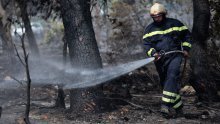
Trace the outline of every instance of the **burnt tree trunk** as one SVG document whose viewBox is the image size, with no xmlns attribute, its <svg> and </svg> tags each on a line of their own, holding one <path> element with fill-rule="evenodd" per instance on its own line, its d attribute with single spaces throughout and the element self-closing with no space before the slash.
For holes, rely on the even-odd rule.
<svg viewBox="0 0 220 124">
<path fill-rule="evenodd" d="M 0 36 L 2 40 L 2 42 L 3 54 L 8 56 L 9 68 L 9 70 L 14 71 L 12 70 L 14 66 L 13 66 L 15 62 L 15 58 L 13 42 L 11 34 L 11 23 L 5 18 L 8 18 L 9 15 L 8 14 L 9 9 L 3 8 L 1 1 L 0 4 Z"/>
<path fill-rule="evenodd" d="M 63 89 L 61 88 L 63 87 L 58 86 L 58 91 L 57 98 L 55 104 L 55 108 L 65 108 L 65 94 Z"/>
<path fill-rule="evenodd" d="M 65 37 L 65 35 L 62 40 L 63 40 L 63 60 L 64 70 L 66 66 L 67 56 L 67 51 L 68 53 L 67 49 L 68 45 L 66 40 Z"/>
<path fill-rule="evenodd" d="M 31 95 L 30 97 L 31 93 L 31 81 L 29 67 L 28 58 L 28 54 L 27 54 L 24 42 L 24 36 L 23 34 L 21 41 L 22 39 L 21 43 L 22 41 L 22 47 L 24 58 L 24 63 L 26 75 L 27 81 L 26 94 L 27 96 L 26 103 L 25 116 L 24 120 L 26 124 L 30 124 L 29 113 L 30 115 L 30 105 L 31 107 L 30 103 Z"/>
<path fill-rule="evenodd" d="M 10 66 L 12 67 L 14 62 L 15 62 L 15 58 L 14 49 L 11 33 L 11 29 L 10 31 L 11 24 L 9 23 L 5 25 L 4 25 L 2 21 L 0 21 L 0 33 L 2 40 L 3 54 L 7 55 L 9 59 Z"/>
<path fill-rule="evenodd" d="M 1 119 L 2 108 L 0 105 L 0 117 Z"/>
<path fill-rule="evenodd" d="M 25 30 L 29 45 L 31 51 L 34 56 L 39 56 L 39 50 L 37 44 L 36 39 L 33 32 L 31 25 L 31 24 L 27 11 L 27 0 L 19 0 L 16 2 L 18 2 L 21 13 L 21 17 L 24 24 L 24 26 Z"/>
<path fill-rule="evenodd" d="M 102 68 L 102 64 L 101 59 L 96 41 L 92 23 L 90 8 L 90 0 L 62 0 L 61 2 L 60 0 L 61 6 L 61 13 L 65 30 L 65 36 L 69 48 L 70 60 L 73 67 L 78 69 L 81 70 L 90 70 L 95 69 Z M 95 87 L 90 88 L 72 89 L 70 92 L 70 107 L 71 111 L 76 112 L 86 112 L 99 111 L 100 107 L 99 106 L 99 98 L 103 93 L 101 87 L 97 86 Z"/>
<path fill-rule="evenodd" d="M 207 41 L 209 37 L 209 33 L 210 13 L 209 1 L 207 0 L 193 0 L 194 16 L 193 29 L 192 34 L 193 32 L 193 41 L 194 41 L 191 53 L 191 64 L 192 72 L 190 81 L 189 81 L 196 91 L 198 96 L 199 100 L 205 101 L 209 102 L 208 101 L 216 99 L 217 97 L 216 82 L 213 81 L 211 73 L 209 63 L 208 62 L 209 58 L 208 54 Z"/>
<path fill-rule="evenodd" d="M 55 104 L 55 108 L 65 108 L 63 109 L 67 108 L 65 106 L 65 94 L 63 89 L 61 85 L 60 87 L 58 84 L 58 91 L 56 100 Z M 67 59 L 66 61 L 67 57 L 67 42 L 65 38 L 65 36 L 63 36 L 62 40 L 64 44 L 63 45 L 63 68 L 65 71 L 66 67 L 66 63 Z M 64 74 L 63 75 L 64 77 Z"/>
<path fill-rule="evenodd" d="M 61 1 L 62 13 L 62 17 L 64 25 L 65 30 L 65 34 L 69 49 L 70 58 L 73 66 L 81 68 L 90 69 L 94 69 L 101 68 L 102 66 L 101 59 L 97 45 L 91 19 L 90 6 L 90 0 L 73 0 L 69 1 Z"/>
</svg>

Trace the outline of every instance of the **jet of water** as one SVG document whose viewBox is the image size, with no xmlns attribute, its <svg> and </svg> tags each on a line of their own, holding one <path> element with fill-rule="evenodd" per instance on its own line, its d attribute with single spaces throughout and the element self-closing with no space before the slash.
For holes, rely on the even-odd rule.
<svg viewBox="0 0 220 124">
<path fill-rule="evenodd" d="M 154 60 L 153 56 L 152 58 L 144 59 L 119 65 L 118 66 L 105 68 L 93 71 L 93 72 L 79 75 L 85 77 L 79 82 L 74 82 L 70 84 L 64 84 L 64 88 L 66 89 L 77 88 L 81 88 L 93 86 L 103 83 L 104 83 L 111 80 L 121 76 L 128 73 L 145 65 L 153 61 Z"/>
<path fill-rule="evenodd" d="M 154 60 L 153 56 L 152 58 L 149 58 L 135 61 L 126 63 L 111 67 L 101 68 L 103 69 L 92 70 L 80 69 L 82 70 L 72 69 L 64 69 L 64 67 L 62 67 L 62 64 L 51 61 L 51 62 L 47 60 L 44 64 L 36 66 L 36 67 L 31 69 L 31 74 L 32 84 L 35 85 L 40 85 L 53 84 L 63 86 L 64 89 L 79 88 L 83 88 L 93 86 L 104 83 L 121 76 L 139 68 L 153 61 Z M 17 87 L 20 85 L 15 85 L 14 81 L 13 80 L 11 81 L 7 81 L 0 83 L 0 86 L 3 87 L 8 88 Z M 52 67 L 47 67 L 50 65 Z"/>
</svg>

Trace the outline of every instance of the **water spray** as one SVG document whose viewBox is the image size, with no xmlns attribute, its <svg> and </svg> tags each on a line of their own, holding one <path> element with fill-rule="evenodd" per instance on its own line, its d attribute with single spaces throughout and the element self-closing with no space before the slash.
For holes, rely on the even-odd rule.
<svg viewBox="0 0 220 124">
<path fill-rule="evenodd" d="M 31 69 L 31 74 L 32 84 L 35 85 L 45 85 L 50 84 L 63 86 L 64 89 L 79 88 L 83 88 L 93 86 L 104 83 L 121 76 L 126 74 L 143 66 L 153 61 L 154 57 L 151 58 L 149 58 L 135 61 L 126 63 L 111 67 L 101 68 L 103 69 L 91 70 L 82 70 L 84 69 L 79 70 L 72 68 L 74 69 L 64 69 L 60 63 L 54 62 L 50 63 L 48 60 L 43 62 L 45 63 L 43 64 L 49 63 L 47 64 L 54 67 L 54 69 L 52 70 L 48 70 L 48 68 L 43 67 L 39 68 L 39 67 Z M 0 86 L 6 88 L 10 88 L 14 87 L 15 88 L 19 86 L 17 82 L 17 84 L 12 80 L 8 81 L 5 81 L 1 83 L 0 82 Z"/>
<path fill-rule="evenodd" d="M 56 61 L 52 60 L 44 59 L 41 66 L 38 66 L 32 69 L 31 70 L 31 74 L 32 84 L 35 85 L 48 85 L 46 84 L 58 85 L 62 86 L 65 89 L 78 88 L 82 88 L 89 87 L 104 83 L 126 74 L 139 68 L 151 62 L 156 58 L 152 57 L 144 59 L 126 63 L 111 67 L 108 67 L 100 69 L 95 70 L 77 69 L 72 68 L 70 65 L 65 68 L 64 65 Z M 0 83 L 1 88 L 2 87 L 13 87 L 13 83 L 15 87 L 18 86 L 14 84 L 14 81 L 7 81 Z M 160 54 L 162 56 L 175 53 L 183 53 L 183 51 L 171 51 L 167 52 L 161 51 Z"/>
<path fill-rule="evenodd" d="M 86 77 L 83 81 L 79 82 L 77 82 L 65 85 L 64 86 L 65 89 L 77 88 L 81 88 L 93 86 L 103 83 L 104 83 L 111 80 L 121 76 L 139 68 L 153 61 L 154 59 L 154 57 L 149 58 L 145 59 L 144 59 L 119 65 L 114 67 L 110 67 L 97 70 L 90 74 L 86 76 Z"/>
</svg>

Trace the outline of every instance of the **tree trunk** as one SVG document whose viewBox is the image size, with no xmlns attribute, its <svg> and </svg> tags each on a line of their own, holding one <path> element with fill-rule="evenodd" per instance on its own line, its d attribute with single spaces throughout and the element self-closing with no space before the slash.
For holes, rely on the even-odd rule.
<svg viewBox="0 0 220 124">
<path fill-rule="evenodd" d="M 0 117 L 1 119 L 2 108 L 0 105 Z"/>
<path fill-rule="evenodd" d="M 30 20 L 28 16 L 27 9 L 27 0 L 18 0 L 18 3 L 20 8 L 22 21 L 23 21 L 25 29 L 25 31 L 29 44 L 30 49 L 33 55 L 35 56 L 39 56 L 39 50 L 37 44 L 36 39 L 35 37 L 32 29 Z"/>
<path fill-rule="evenodd" d="M 63 39 L 62 39 L 64 44 L 63 45 L 63 65 L 65 70 L 67 59 L 67 51 L 68 53 L 67 48 L 68 46 L 66 45 L 68 45 L 66 40 L 64 35 Z"/>
<path fill-rule="evenodd" d="M 0 34 L 2 41 L 3 54 L 7 55 L 8 56 L 7 60 L 8 58 L 9 66 L 9 70 L 14 71 L 11 69 L 14 69 L 15 58 L 14 49 L 11 33 L 11 26 L 10 22 L 7 22 L 6 19 L 8 15 L 6 14 L 8 14 L 8 10 L 4 10 L 3 6 L 2 8 L 2 4 L 0 1 Z"/>
<path fill-rule="evenodd" d="M 62 88 L 63 87 L 58 86 L 58 91 L 57 98 L 55 103 L 55 107 L 58 108 L 65 108 L 65 94 Z"/>
<path fill-rule="evenodd" d="M 69 49 L 70 58 L 72 66 L 80 70 L 88 70 L 102 68 L 102 64 L 101 59 L 96 41 L 91 18 L 90 5 L 90 0 L 62 0 L 61 2 L 60 0 L 61 6 L 61 13 L 65 30 L 65 37 L 67 41 Z M 99 102 L 98 98 L 103 94 L 102 91 L 101 87 L 91 87 L 93 88 L 72 89 L 70 92 L 70 108 L 72 111 L 79 112 L 88 112 L 97 111 L 99 108 Z"/>
<path fill-rule="evenodd" d="M 91 19 L 90 6 L 90 0 L 72 0 L 70 1 L 61 1 L 62 11 L 62 16 L 65 29 L 65 34 L 69 49 L 70 57 L 73 66 L 82 68 L 91 69 L 95 69 L 100 68 L 102 67 L 101 58 L 98 49 L 96 41 L 92 23 Z"/>
<path fill-rule="evenodd" d="M 192 72 L 191 76 L 190 81 L 189 81 L 196 91 L 198 96 L 199 100 L 205 101 L 209 102 L 208 101 L 216 99 L 217 97 L 216 82 L 213 81 L 212 76 L 210 73 L 210 67 L 208 62 L 209 58 L 208 54 L 207 41 L 209 37 L 209 30 L 210 14 L 209 1 L 207 0 L 193 0 L 194 14 L 193 31 L 193 41 L 194 41 L 191 53 L 191 64 Z"/>
<path fill-rule="evenodd" d="M 0 33 L 2 40 L 3 54 L 4 54 L 8 56 L 9 56 L 9 62 L 11 66 L 12 66 L 15 61 L 15 58 L 14 49 L 11 33 L 11 29 L 10 31 L 11 24 L 9 23 L 8 22 L 5 26 L 1 20 L 0 22 Z"/>
</svg>

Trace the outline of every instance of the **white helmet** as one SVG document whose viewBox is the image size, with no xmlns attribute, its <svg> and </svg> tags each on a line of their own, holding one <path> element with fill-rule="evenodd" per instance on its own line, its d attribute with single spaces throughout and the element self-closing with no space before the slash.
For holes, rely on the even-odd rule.
<svg viewBox="0 0 220 124">
<path fill-rule="evenodd" d="M 156 3 L 151 7 L 150 11 L 150 15 L 155 15 L 162 14 L 166 14 L 167 12 L 165 8 L 162 4 Z"/>
</svg>

